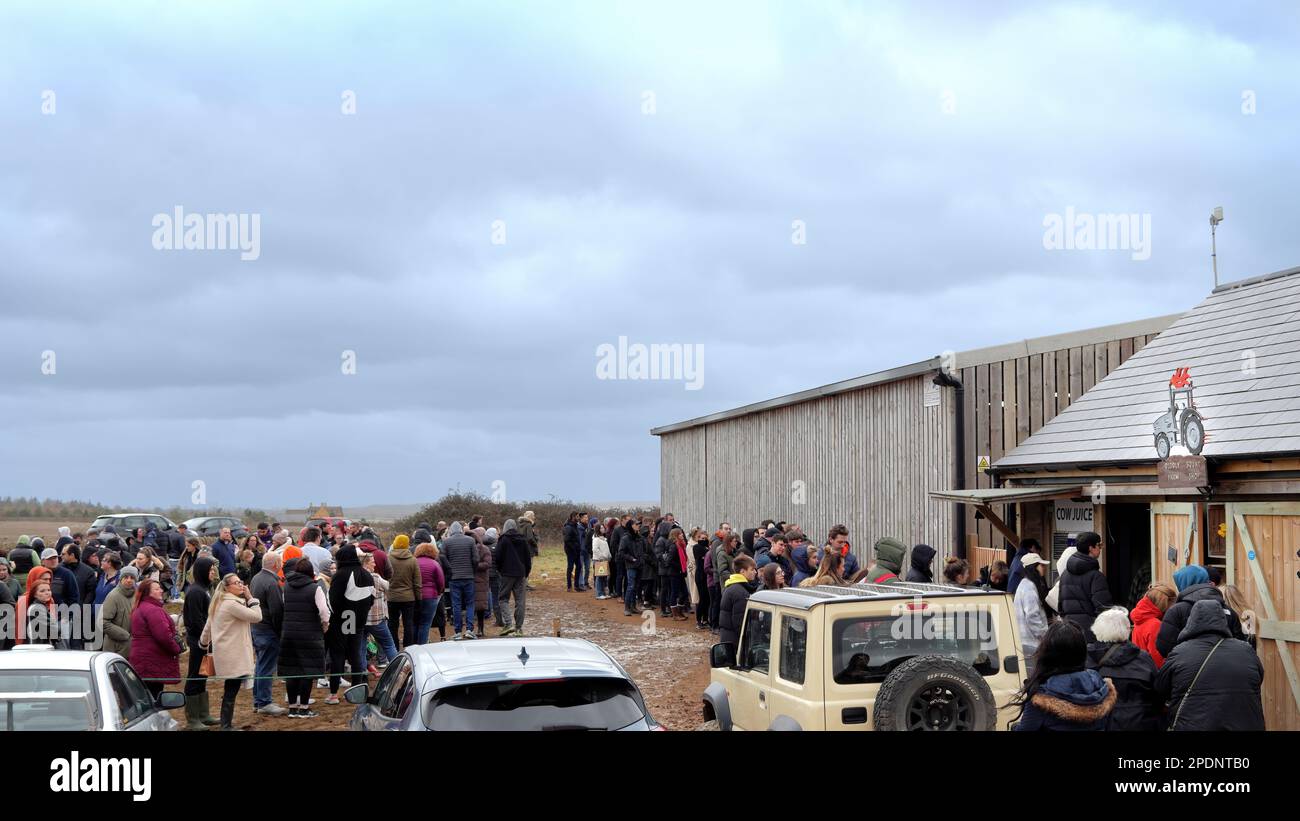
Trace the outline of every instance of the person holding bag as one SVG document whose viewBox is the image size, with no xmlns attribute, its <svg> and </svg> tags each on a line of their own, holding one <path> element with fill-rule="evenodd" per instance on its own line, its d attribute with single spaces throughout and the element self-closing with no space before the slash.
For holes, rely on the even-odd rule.
<svg viewBox="0 0 1300 821">
<path fill-rule="evenodd" d="M 597 524 L 594 528 L 592 539 L 593 574 L 597 601 L 610 598 L 609 591 L 610 561 L 612 557 L 605 534 L 605 525 Z"/>
<path fill-rule="evenodd" d="M 255 673 L 255 657 L 251 634 L 251 625 L 262 620 L 260 602 L 251 596 L 248 588 L 236 573 L 230 572 L 222 578 L 214 595 L 199 642 L 202 647 L 210 649 L 213 674 L 225 679 L 220 715 L 220 729 L 224 731 L 234 730 L 233 719 L 236 699 L 245 679 Z"/>
</svg>

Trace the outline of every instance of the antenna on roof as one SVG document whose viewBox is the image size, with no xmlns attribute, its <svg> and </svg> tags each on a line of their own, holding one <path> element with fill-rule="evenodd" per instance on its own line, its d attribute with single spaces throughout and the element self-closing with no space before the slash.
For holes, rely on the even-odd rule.
<svg viewBox="0 0 1300 821">
<path fill-rule="evenodd" d="M 1215 207 L 1210 217 L 1210 221 L 1212 236 L 1212 263 L 1214 274 L 1214 283 L 1216 289 L 1219 284 L 1217 273 L 1217 258 L 1215 238 L 1215 230 L 1218 224 L 1223 221 L 1223 208 L 1220 206 Z"/>
</svg>

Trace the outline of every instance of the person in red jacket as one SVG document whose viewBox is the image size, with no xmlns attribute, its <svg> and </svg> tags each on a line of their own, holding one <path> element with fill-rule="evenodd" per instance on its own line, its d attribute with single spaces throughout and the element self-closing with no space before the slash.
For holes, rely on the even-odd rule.
<svg viewBox="0 0 1300 821">
<path fill-rule="evenodd" d="M 183 650 L 174 622 L 164 609 L 165 590 L 157 579 L 146 579 L 138 585 L 131 620 L 131 640 L 129 659 L 131 665 L 144 681 L 156 703 L 166 684 L 180 682 L 179 657 Z"/>
<path fill-rule="evenodd" d="M 1177 598 L 1177 593 L 1173 586 L 1164 582 L 1157 582 L 1150 585 L 1145 595 L 1132 610 L 1130 617 L 1134 625 L 1131 641 L 1140 648 L 1148 652 L 1158 669 L 1164 664 L 1164 658 L 1156 648 L 1156 641 L 1161 625 L 1164 613 Z"/>
</svg>

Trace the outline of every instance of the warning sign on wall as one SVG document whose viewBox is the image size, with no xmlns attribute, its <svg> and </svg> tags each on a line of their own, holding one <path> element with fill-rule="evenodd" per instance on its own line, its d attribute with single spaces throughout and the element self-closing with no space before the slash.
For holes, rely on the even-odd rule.
<svg viewBox="0 0 1300 821">
<path fill-rule="evenodd" d="M 990 467 L 990 461 L 987 455 L 977 457 L 977 471 L 982 472 L 986 472 Z"/>
</svg>

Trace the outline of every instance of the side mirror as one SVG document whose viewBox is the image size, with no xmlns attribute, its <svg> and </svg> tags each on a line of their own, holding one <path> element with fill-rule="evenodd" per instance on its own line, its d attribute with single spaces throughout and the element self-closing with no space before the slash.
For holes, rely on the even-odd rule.
<svg viewBox="0 0 1300 821">
<path fill-rule="evenodd" d="M 159 697 L 159 704 L 162 709 L 171 710 L 184 707 L 186 703 L 186 699 L 184 693 L 176 691 L 163 691 Z"/>
<path fill-rule="evenodd" d="M 367 703 L 368 697 L 368 688 L 366 684 L 358 684 L 347 689 L 344 693 L 344 700 L 350 704 L 359 705 Z"/>
<path fill-rule="evenodd" d="M 729 668 L 734 666 L 736 650 L 735 646 L 730 643 L 719 643 L 712 646 L 710 656 L 710 662 L 711 668 Z"/>
</svg>

